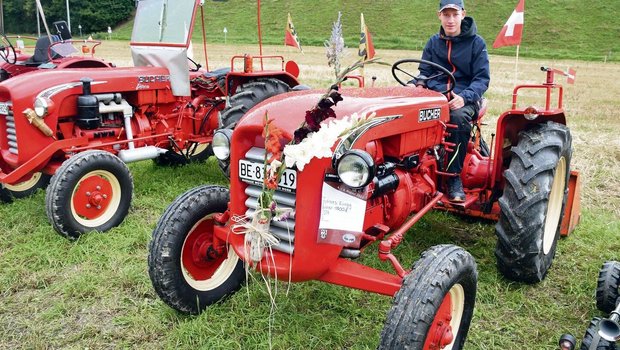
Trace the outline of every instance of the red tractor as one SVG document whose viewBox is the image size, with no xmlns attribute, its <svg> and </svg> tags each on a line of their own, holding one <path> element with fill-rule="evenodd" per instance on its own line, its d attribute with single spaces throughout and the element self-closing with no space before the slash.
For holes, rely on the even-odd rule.
<svg viewBox="0 0 620 350">
<path fill-rule="evenodd" d="M 450 203 L 445 194 L 446 166 L 442 153 L 452 146 L 445 141 L 450 130 L 448 102 L 443 94 L 418 87 L 344 89 L 342 101 L 330 109 L 336 122 L 357 114 L 375 114 L 367 122 L 354 127 L 331 145 L 332 157 L 311 159 L 303 168 L 288 168 L 282 172 L 270 205 L 289 210 L 289 216 L 261 223 L 275 239 L 264 246 L 255 244 L 253 223 L 243 225 L 243 220 L 262 208 L 266 167 L 265 114 L 282 133 L 281 144 L 287 144 L 297 135 L 296 131 L 324 94 L 315 90 L 284 94 L 268 100 L 246 114 L 234 131 L 220 130 L 214 135 L 213 146 L 216 157 L 230 164 L 230 189 L 217 186 L 201 186 L 181 195 L 168 207 L 154 230 L 148 258 L 150 279 L 157 293 L 172 308 L 184 313 L 195 314 L 240 289 L 246 278 L 245 266 L 277 279 L 296 282 L 317 280 L 395 297 L 381 336 L 381 349 L 404 348 L 419 349 L 462 348 L 473 313 L 477 279 L 476 265 L 472 257 L 462 249 L 451 245 L 436 246 L 424 253 L 411 269 L 403 265 L 393 253 L 409 230 L 420 218 L 433 209 L 453 211 L 462 215 L 497 219 L 497 261 L 499 269 L 508 279 L 535 283 L 545 277 L 555 255 L 557 241 L 563 229 L 571 230 L 577 222 L 579 203 L 570 169 L 571 136 L 562 107 L 562 87 L 554 82 L 554 70 L 547 69 L 547 82 L 541 85 L 520 86 L 515 89 L 513 107 L 499 118 L 493 150 L 487 147 L 478 131 L 473 134 L 462 176 L 467 196 L 463 204 Z M 547 91 L 546 108 L 516 108 L 518 92 L 527 88 Z M 378 258 L 392 265 L 393 274 L 355 262 L 363 251 L 374 243 L 378 244 Z M 394 64 L 392 71 L 398 82 L 405 85 L 398 72 L 407 71 L 405 64 L 434 63 L 408 58 Z M 559 105 L 552 109 L 550 101 L 552 91 L 559 91 Z M 485 111 L 483 107 L 475 123 L 480 128 Z M 448 70 L 441 69 L 453 83 L 454 79 Z"/>
<path fill-rule="evenodd" d="M 112 63 L 107 62 L 94 56 L 96 48 L 102 42 L 94 40 L 84 40 L 74 41 L 65 21 L 53 22 L 57 34 L 48 34 L 38 38 L 18 36 L 8 36 L 0 32 L 0 81 L 28 72 L 44 69 L 89 68 L 104 68 L 115 67 Z M 34 51 L 32 55 L 26 53 L 24 40 L 35 41 Z M 78 50 L 75 46 L 79 46 Z"/>
<path fill-rule="evenodd" d="M 187 54 L 194 23 L 200 0 L 175 1 L 173 6 L 164 0 L 144 0 L 139 3 L 132 37 L 131 48 L 135 67 L 117 68 L 42 70 L 17 76 L 0 83 L 0 195 L 5 201 L 26 196 L 50 183 L 46 195 L 46 209 L 49 221 L 61 235 L 73 239 L 88 231 L 105 231 L 120 224 L 127 214 L 132 197 L 133 179 L 125 163 L 149 159 L 165 165 L 174 165 L 207 158 L 212 154 L 210 145 L 214 130 L 220 127 L 232 128 L 242 113 L 264 99 L 288 91 L 297 84 L 298 68 L 294 62 L 285 63 L 282 56 L 258 56 L 258 59 L 277 61 L 281 69 L 271 70 L 254 69 L 252 56 L 236 56 L 231 59 L 231 67 L 210 72 L 189 60 Z M 219 119 L 220 112 L 225 109 L 229 95 L 232 103 Z"/>
</svg>

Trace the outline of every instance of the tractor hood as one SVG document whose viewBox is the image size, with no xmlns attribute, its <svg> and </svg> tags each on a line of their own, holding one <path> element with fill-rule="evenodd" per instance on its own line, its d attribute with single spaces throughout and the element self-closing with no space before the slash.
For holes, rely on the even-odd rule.
<svg viewBox="0 0 620 350">
<path fill-rule="evenodd" d="M 386 87 L 380 88 L 346 89 L 342 90 L 343 101 L 332 107 L 338 119 L 352 115 L 353 113 L 362 114 L 376 113 L 376 117 L 393 116 L 400 116 L 400 119 L 418 118 L 419 109 L 430 108 L 442 108 L 442 114 L 448 113 L 446 97 L 433 91 L 421 88 L 405 87 Z M 310 90 L 299 92 L 293 92 L 276 96 L 263 102 L 244 116 L 238 127 L 243 128 L 249 128 L 262 127 L 266 112 L 276 126 L 283 130 L 289 138 L 304 121 L 306 112 L 314 107 L 325 92 L 324 90 Z"/>
<path fill-rule="evenodd" d="M 15 101 L 23 99 L 32 98 L 27 103 L 31 104 L 36 96 L 49 89 L 62 91 L 78 86 L 82 78 L 89 78 L 93 80 L 93 93 L 116 91 L 117 92 L 159 89 L 170 85 L 170 75 L 167 69 L 158 67 L 125 67 L 121 68 L 97 68 L 50 70 L 39 70 L 19 75 L 0 84 L 0 93 L 5 91 L 10 93 L 11 99 Z"/>
</svg>

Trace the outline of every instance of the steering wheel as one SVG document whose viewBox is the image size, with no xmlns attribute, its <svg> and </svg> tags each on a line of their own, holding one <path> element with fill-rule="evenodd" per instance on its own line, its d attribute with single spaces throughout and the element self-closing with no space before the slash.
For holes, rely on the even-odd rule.
<svg viewBox="0 0 620 350">
<path fill-rule="evenodd" d="M 15 49 L 8 38 L 3 32 L 0 39 L 2 43 L 0 45 L 0 57 L 6 62 L 10 64 L 15 64 L 17 60 L 17 55 Z M 10 58 L 11 54 L 12 56 L 12 61 Z"/>
<path fill-rule="evenodd" d="M 410 77 L 419 81 L 425 82 L 440 76 L 445 75 L 448 77 L 450 89 L 441 92 L 442 94 L 446 94 L 452 91 L 456 85 L 456 81 L 453 75 L 449 70 L 438 64 L 427 60 L 408 58 L 410 59 L 403 59 L 396 62 L 392 66 L 392 74 L 397 82 L 404 86 L 409 84 L 400 79 L 397 75 L 397 71 L 401 72 Z M 441 72 L 434 74 L 429 77 L 419 76 L 415 76 L 400 67 L 402 65 L 408 63 L 418 63 L 430 65 Z"/>
</svg>

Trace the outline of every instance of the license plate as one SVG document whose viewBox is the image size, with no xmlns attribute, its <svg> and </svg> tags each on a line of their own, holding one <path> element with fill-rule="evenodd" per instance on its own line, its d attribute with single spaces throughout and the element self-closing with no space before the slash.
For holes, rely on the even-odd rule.
<svg viewBox="0 0 620 350">
<path fill-rule="evenodd" d="M 9 114 L 10 106 L 8 103 L 0 103 L 0 114 L 7 115 Z"/>
<path fill-rule="evenodd" d="M 244 181 L 252 184 L 261 186 L 263 185 L 264 169 L 264 164 L 252 162 L 245 160 L 239 160 L 239 176 Z M 281 177 L 277 189 L 289 192 L 295 192 L 297 183 L 296 179 L 297 172 L 290 169 L 285 169 L 285 170 Z"/>
</svg>

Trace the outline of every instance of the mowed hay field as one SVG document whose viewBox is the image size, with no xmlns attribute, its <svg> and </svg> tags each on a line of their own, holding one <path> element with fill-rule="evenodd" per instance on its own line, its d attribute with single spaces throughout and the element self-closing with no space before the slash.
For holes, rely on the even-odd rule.
<svg viewBox="0 0 620 350">
<path fill-rule="evenodd" d="M 317 282 L 294 284 L 278 283 L 274 309 L 261 277 L 256 274 L 249 286 L 221 304 L 215 305 L 199 316 L 180 315 L 158 299 L 147 275 L 147 249 L 153 228 L 166 206 L 187 189 L 206 183 L 227 184 L 212 158 L 208 163 L 176 168 L 157 167 L 150 161 L 130 164 L 135 184 L 134 200 L 128 217 L 122 225 L 106 233 L 87 234 L 77 242 L 69 242 L 55 233 L 45 215 L 43 190 L 33 197 L 0 206 L 0 349 L 97 349 L 118 348 L 243 349 L 363 349 L 376 348 L 386 314 L 391 304 L 390 298 Z M 478 298 L 466 349 L 555 349 L 558 337 L 568 331 L 581 338 L 590 318 L 601 314 L 595 309 L 594 292 L 598 270 L 604 260 L 620 259 L 620 116 L 620 64 L 573 61 L 553 61 L 522 59 L 519 64 L 519 83 L 542 83 L 545 78 L 541 64 L 563 69 L 570 66 L 577 70 L 576 85 L 565 85 L 565 110 L 573 136 L 573 169 L 580 171 L 582 179 L 582 222 L 573 235 L 560 241 L 557 256 L 546 280 L 536 285 L 523 285 L 506 280 L 496 271 L 494 224 L 441 213 L 431 213 L 412 229 L 397 253 L 404 265 L 411 266 L 420 252 L 435 244 L 450 243 L 461 245 L 475 256 L 479 270 Z M 485 133 L 489 139 L 500 114 L 510 108 L 515 76 L 514 58 L 491 56 L 492 80 L 487 97 L 490 102 Z M 333 71 L 327 66 L 323 48 L 306 46 L 304 56 L 292 48 L 265 47 L 265 54 L 283 55 L 300 63 L 302 83 L 323 89 L 331 83 Z M 210 69 L 228 66 L 232 55 L 258 52 L 256 46 L 208 45 Z M 98 50 L 98 55 L 123 66 L 131 65 L 128 44 L 124 42 L 105 42 Z M 395 84 L 388 67 L 367 66 L 366 77 L 377 76 L 376 85 L 387 86 Z M 378 56 L 391 63 L 402 57 L 420 58 L 420 52 L 378 50 Z M 370 265 L 390 269 L 378 260 L 375 249 L 369 249 L 361 261 Z M 542 105 L 538 92 L 525 92 L 523 103 Z M 350 49 L 345 65 L 357 60 L 355 51 Z M 195 43 L 196 59 L 204 63 L 199 43 Z"/>
</svg>

